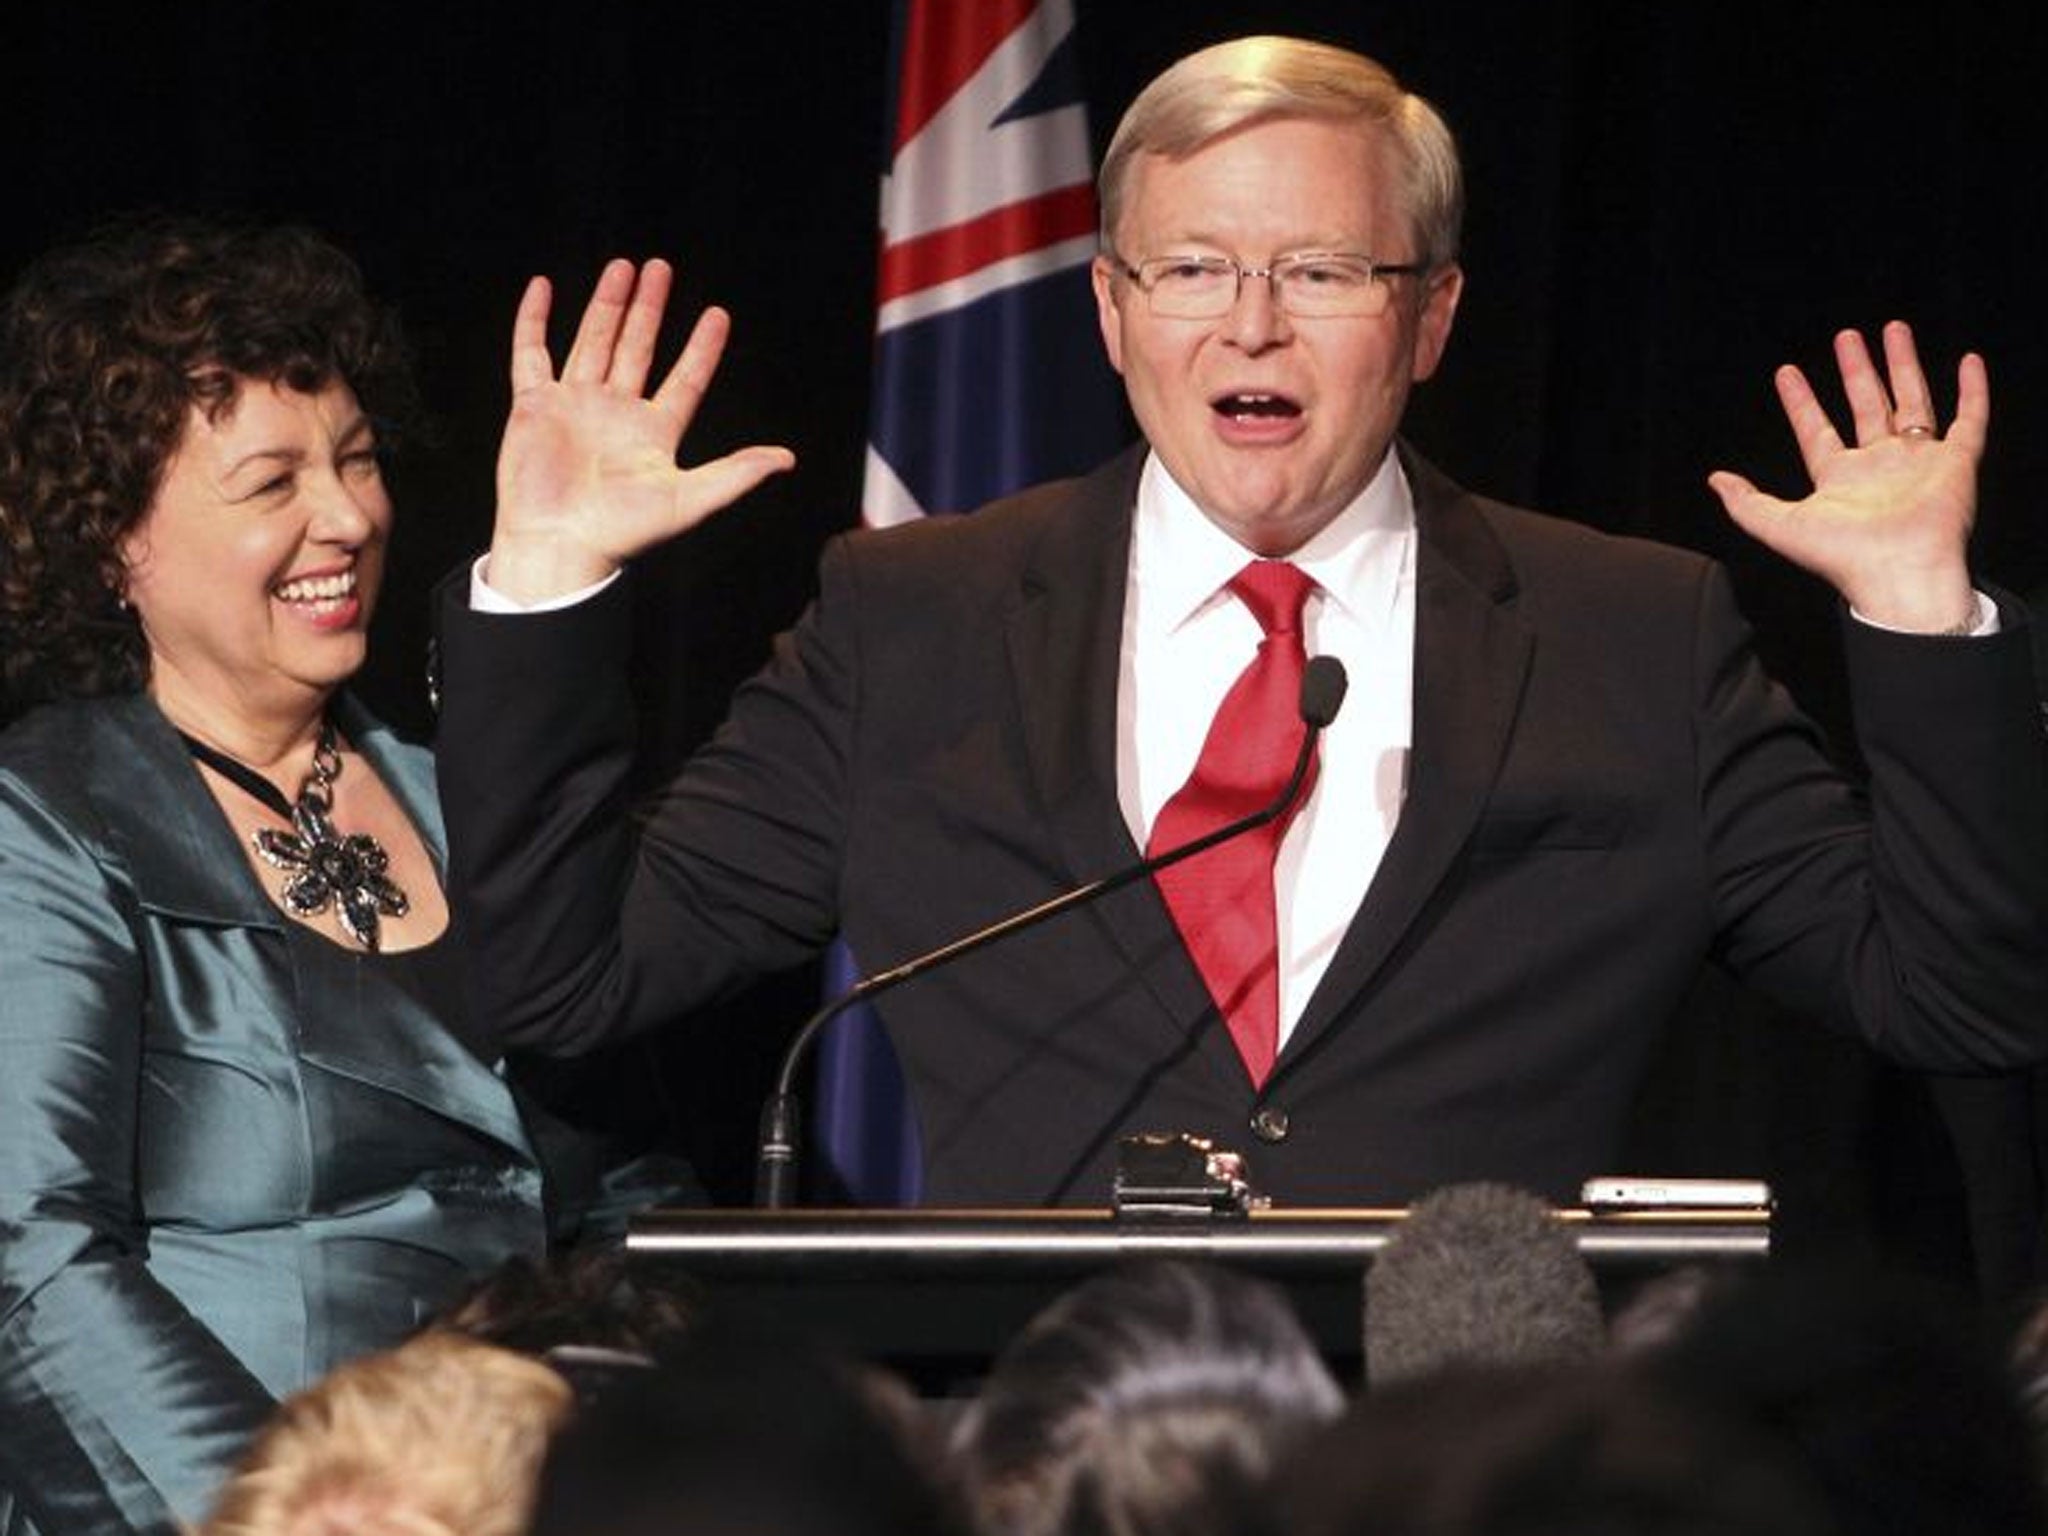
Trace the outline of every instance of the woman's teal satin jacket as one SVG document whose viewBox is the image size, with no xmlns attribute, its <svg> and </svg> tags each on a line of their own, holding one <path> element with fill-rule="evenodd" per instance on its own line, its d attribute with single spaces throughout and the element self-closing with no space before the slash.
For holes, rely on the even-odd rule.
<svg viewBox="0 0 2048 1536">
<path fill-rule="evenodd" d="M 8 1490 L 45 1536 L 157 1530 L 201 1516 L 224 1469 L 274 1401 L 344 1358 L 393 1342 L 461 1286 L 512 1253 L 545 1249 L 541 1170 L 506 1083 L 420 1002 L 379 991 L 374 1005 L 307 990 L 285 927 L 172 729 L 146 696 L 46 705 L 0 735 L 0 1510 Z M 413 818 L 439 863 L 445 856 L 428 759 L 344 704 L 340 724 Z"/>
</svg>

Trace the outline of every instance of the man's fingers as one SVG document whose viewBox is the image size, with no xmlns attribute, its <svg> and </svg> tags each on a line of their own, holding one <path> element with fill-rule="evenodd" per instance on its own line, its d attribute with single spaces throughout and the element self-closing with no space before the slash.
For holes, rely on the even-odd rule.
<svg viewBox="0 0 2048 1536">
<path fill-rule="evenodd" d="M 1939 432 L 1934 406 L 1910 327 L 1904 321 L 1887 322 L 1881 334 L 1892 404 L 1890 430 L 1898 432 L 1909 426 L 1928 428 L 1931 434 Z"/>
<path fill-rule="evenodd" d="M 1945 435 L 1948 441 L 1963 447 L 1974 456 L 1982 456 L 1987 436 L 1990 414 L 1990 401 L 1987 366 L 1981 355 L 1973 352 L 1964 355 L 1957 368 L 1958 401 L 1955 419 Z"/>
<path fill-rule="evenodd" d="M 651 370 L 662 323 L 673 280 L 673 269 L 667 261 L 651 258 L 641 269 L 613 353 L 608 382 L 616 389 L 639 397 Z"/>
<path fill-rule="evenodd" d="M 551 306 L 551 286 L 547 277 L 537 276 L 529 280 L 515 314 L 510 357 L 510 381 L 514 394 L 552 382 L 554 375 L 547 342 L 547 327 Z"/>
<path fill-rule="evenodd" d="M 1747 478 L 1735 472 L 1720 470 L 1709 474 L 1708 482 L 1729 516 L 1747 535 L 1770 548 L 1778 548 L 1778 530 L 1783 524 L 1789 508 L 1784 501 L 1763 491 Z"/>
<path fill-rule="evenodd" d="M 1754 484 L 1741 474 L 1718 469 L 1708 475 L 1708 484 L 1731 516 L 1738 516 L 1738 506 L 1744 505 L 1762 494 Z"/>
<path fill-rule="evenodd" d="M 1820 463 L 1843 447 L 1842 440 L 1803 372 L 1795 365 L 1785 364 L 1773 375 L 1777 393 L 1809 474 L 1813 474 Z"/>
<path fill-rule="evenodd" d="M 1843 386 L 1849 405 L 1857 444 L 1866 446 L 1892 434 L 1893 426 L 1891 401 L 1861 333 L 1851 328 L 1836 333 L 1834 351 Z"/>
<path fill-rule="evenodd" d="M 771 476 L 793 469 L 796 457 L 788 448 L 755 444 L 685 471 L 678 492 L 678 503 L 686 508 L 687 524 L 693 524 L 741 498 Z"/>
<path fill-rule="evenodd" d="M 561 379 L 568 383 L 604 383 L 611 370 L 614 346 L 635 287 L 635 268 L 625 259 L 614 259 L 604 268 L 583 313 L 576 336 L 562 370 Z"/>
<path fill-rule="evenodd" d="M 687 427 L 718 368 L 731 328 L 730 314 L 716 306 L 710 306 L 699 317 L 681 353 L 653 397 L 655 406 L 674 421 L 679 431 Z"/>
</svg>

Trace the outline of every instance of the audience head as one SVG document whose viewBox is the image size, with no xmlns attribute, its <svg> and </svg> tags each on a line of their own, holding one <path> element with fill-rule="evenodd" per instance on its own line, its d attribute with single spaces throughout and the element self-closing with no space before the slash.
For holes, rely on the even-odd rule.
<svg viewBox="0 0 2048 1536">
<path fill-rule="evenodd" d="M 2021 1321 L 2014 1335 L 2010 1353 L 2010 1364 L 2021 1403 L 2039 1447 L 2044 1479 L 2048 1477 L 2048 1300 L 2039 1300 Z"/>
<path fill-rule="evenodd" d="M 1748 1427 L 1643 1379 L 1597 1366 L 1550 1366 L 1440 1373 L 1371 1392 L 1346 1419 L 1285 1465 L 1273 1485 L 1288 1536 L 1831 1536 L 1827 1507 L 1793 1461 Z"/>
<path fill-rule="evenodd" d="M 1342 1410 L 1342 1394 L 1284 1298 L 1274 1288 L 1224 1269 L 1156 1262 L 1106 1274 L 1077 1287 L 1048 1306 L 998 1357 L 982 1391 L 956 1427 L 954 1443 L 985 1531 L 993 1536 L 1189 1536 L 1251 1530 L 1262 1514 L 1261 1484 L 1281 1451 Z"/>
<path fill-rule="evenodd" d="M 1105 154 L 1098 180 L 1103 247 L 1115 249 L 1134 161 L 1147 153 L 1178 160 L 1251 123 L 1286 117 L 1357 123 L 1373 130 L 1394 154 L 1404 207 L 1414 231 L 1415 249 L 1402 257 L 1441 267 L 1458 259 L 1464 188 L 1457 147 L 1448 127 L 1428 101 L 1408 91 L 1378 62 L 1342 48 L 1294 38 L 1259 35 L 1216 44 L 1181 59 L 1148 84 L 1127 109 Z"/>
<path fill-rule="evenodd" d="M 610 1384 L 617 1376 L 649 1367 L 658 1348 L 682 1335 L 698 1315 L 695 1301 L 676 1288 L 648 1283 L 630 1273 L 624 1250 L 601 1247 L 538 1259 L 516 1254 L 464 1294 L 437 1319 L 436 1325 L 541 1358 L 585 1394 Z"/>
<path fill-rule="evenodd" d="M 229 1480 L 200 1536 L 524 1536 L 535 1478 L 548 1436 L 570 1413 L 571 1389 L 554 1371 L 524 1356 L 449 1332 L 431 1331 L 388 1351 L 349 1362 L 283 1403 Z"/>
<path fill-rule="evenodd" d="M 1903 1279 L 1859 1270 L 1841 1275 L 1769 1271 L 1711 1298 L 1672 1344 L 1643 1359 L 1643 1369 L 1771 1436 L 1795 1455 L 1829 1499 L 1844 1536 L 1888 1536 L 1939 1531 L 1945 1536 L 2039 1536 L 2045 1518 L 2034 1449 L 2012 1376 L 1969 1299 Z"/>
<path fill-rule="evenodd" d="M 1593 1359 L 1606 1345 L 1598 1286 L 1572 1235 L 1540 1197 L 1505 1185 L 1478 1183 L 1446 1187 L 1417 1202 L 1374 1259 L 1366 1276 L 1364 1330 L 1367 1384 L 1374 1390 L 1452 1367 L 1494 1367 Z"/>
<path fill-rule="evenodd" d="M 620 1375 L 582 1409 L 551 1447 L 541 1477 L 530 1536 L 913 1536 L 960 1536 L 962 1524 L 937 1475 L 935 1449 L 920 1437 L 912 1399 L 889 1378 L 781 1334 L 759 1333 L 721 1318 L 705 1318 L 658 1355 L 652 1368 Z"/>
<path fill-rule="evenodd" d="M 225 227 L 190 221 L 133 221 L 42 257 L 23 274 L 0 310 L 0 680 L 10 705 L 139 689 L 150 677 L 150 654 L 136 611 L 124 602 L 130 573 L 123 549 L 154 503 L 166 472 L 194 420 L 222 421 L 251 382 L 315 394 L 337 382 L 349 388 L 388 449 L 394 425 L 414 414 L 414 392 L 394 321 L 367 299 L 355 264 L 325 240 L 303 229 Z"/>
</svg>

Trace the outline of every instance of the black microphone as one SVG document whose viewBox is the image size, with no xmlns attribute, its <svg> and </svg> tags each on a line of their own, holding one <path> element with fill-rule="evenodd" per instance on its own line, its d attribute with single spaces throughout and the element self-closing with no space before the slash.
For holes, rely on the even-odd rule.
<svg viewBox="0 0 2048 1536">
<path fill-rule="evenodd" d="M 757 1148 L 756 1206 L 763 1209 L 784 1209 L 791 1203 L 798 1169 L 800 1103 L 793 1089 L 795 1074 L 822 1026 L 845 1010 L 932 969 L 1089 902 L 1275 820 L 1294 802 L 1306 777 L 1319 735 L 1337 717 L 1348 684 L 1343 666 L 1335 657 L 1324 655 L 1307 661 L 1299 696 L 1298 711 L 1307 728 L 1289 779 L 1275 799 L 1259 810 L 1169 850 L 1071 890 L 888 969 L 871 974 L 808 1017 L 784 1052 L 773 1092 L 763 1105 Z"/>
</svg>

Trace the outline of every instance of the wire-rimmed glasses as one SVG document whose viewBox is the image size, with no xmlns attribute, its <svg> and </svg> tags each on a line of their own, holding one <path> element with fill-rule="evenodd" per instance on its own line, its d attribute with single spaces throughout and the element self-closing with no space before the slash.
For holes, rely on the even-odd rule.
<svg viewBox="0 0 2048 1536">
<path fill-rule="evenodd" d="M 1383 263 L 1357 253 L 1304 252 L 1278 257 L 1262 268 L 1217 255 L 1166 255 L 1132 263 L 1120 261 L 1125 275 L 1145 294 L 1153 314 L 1163 318 L 1212 319 L 1227 315 L 1236 305 L 1245 278 L 1265 278 L 1275 303 L 1284 313 L 1297 318 L 1353 317 L 1370 318 L 1384 313 L 1392 299 L 1385 277 L 1424 274 L 1429 268 L 1423 263 Z"/>
</svg>

